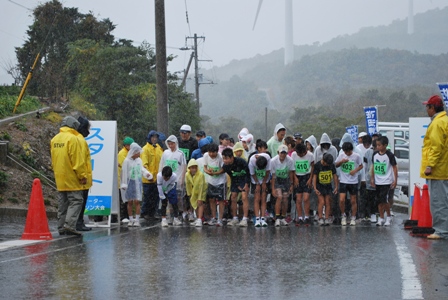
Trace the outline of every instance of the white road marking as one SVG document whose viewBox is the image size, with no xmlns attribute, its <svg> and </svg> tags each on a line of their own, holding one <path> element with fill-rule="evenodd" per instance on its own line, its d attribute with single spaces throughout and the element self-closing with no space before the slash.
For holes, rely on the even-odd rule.
<svg viewBox="0 0 448 300">
<path fill-rule="evenodd" d="M 417 270 L 411 255 L 408 250 L 405 244 L 403 237 L 398 234 L 394 235 L 394 239 L 399 259 L 400 267 L 401 271 L 402 287 L 401 295 L 402 293 L 402 299 L 424 299 L 423 296 L 421 283 L 418 276 Z"/>
</svg>

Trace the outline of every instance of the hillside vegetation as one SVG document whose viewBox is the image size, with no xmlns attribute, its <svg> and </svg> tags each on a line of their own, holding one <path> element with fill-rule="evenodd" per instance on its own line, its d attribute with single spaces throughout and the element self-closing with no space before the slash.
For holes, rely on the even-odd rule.
<svg viewBox="0 0 448 300">
<path fill-rule="evenodd" d="M 317 134 L 330 128 L 338 137 L 343 134 L 346 126 L 353 124 L 364 125 L 363 106 L 380 105 L 388 105 L 380 109 L 380 121 L 397 121 L 406 122 L 408 118 L 423 115 L 421 102 L 427 99 L 431 94 L 438 93 L 437 82 L 448 81 L 448 71 L 444 66 L 448 66 L 448 41 L 440 37 L 448 35 L 448 8 L 434 10 L 415 16 L 415 34 L 407 35 L 407 20 L 397 20 L 386 26 L 363 28 L 356 34 L 337 37 L 326 43 L 300 46 L 295 47 L 296 60 L 288 66 L 283 66 L 283 50 L 274 51 L 270 54 L 233 62 L 226 66 L 212 70 L 218 76 L 217 85 L 201 85 L 202 113 L 209 122 L 213 122 L 219 128 L 226 128 L 225 118 L 232 117 L 233 122 L 241 124 L 260 137 L 265 137 L 265 109 L 268 108 L 268 136 L 272 135 L 272 131 L 276 123 L 281 122 L 291 130 Z M 308 117 L 313 119 L 312 126 L 308 127 Z"/>
</svg>

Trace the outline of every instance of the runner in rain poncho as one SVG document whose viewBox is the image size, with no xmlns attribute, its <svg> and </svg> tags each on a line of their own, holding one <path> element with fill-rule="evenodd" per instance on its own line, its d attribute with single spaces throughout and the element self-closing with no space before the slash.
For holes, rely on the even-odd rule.
<svg viewBox="0 0 448 300">
<path fill-rule="evenodd" d="M 172 172 L 176 174 L 177 178 L 177 186 L 176 186 L 178 201 L 177 205 L 178 205 L 179 212 L 183 212 L 182 215 L 184 218 L 186 214 L 184 205 L 185 187 L 184 183 L 185 181 L 186 163 L 186 159 L 184 153 L 179 148 L 178 144 L 178 140 L 175 135 L 170 135 L 165 142 L 168 149 L 164 150 L 159 166 L 159 172 L 166 166 L 171 166 Z"/>
<path fill-rule="evenodd" d="M 130 222 L 129 220 L 128 226 L 140 227 L 139 221 L 140 215 L 140 203 L 142 200 L 142 193 L 143 189 L 142 184 L 142 178 L 143 176 L 149 180 L 153 178 L 153 175 L 143 167 L 143 164 L 140 158 L 140 153 L 142 152 L 142 148 L 136 143 L 132 143 L 126 158 L 123 162 L 121 176 L 121 190 L 125 192 L 122 193 L 123 199 L 127 204 L 128 211 Z M 135 219 L 133 216 L 133 207 L 135 204 Z"/>
</svg>

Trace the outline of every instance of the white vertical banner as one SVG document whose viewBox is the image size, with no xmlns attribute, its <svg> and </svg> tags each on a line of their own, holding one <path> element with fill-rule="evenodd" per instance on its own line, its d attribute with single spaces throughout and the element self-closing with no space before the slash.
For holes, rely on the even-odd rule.
<svg viewBox="0 0 448 300">
<path fill-rule="evenodd" d="M 408 194 L 410 200 L 409 205 L 412 206 L 414 194 L 414 190 L 415 184 L 422 186 L 426 183 L 426 179 L 420 177 L 421 157 L 422 155 L 423 139 L 426 133 L 428 125 L 430 122 L 430 117 L 421 117 L 419 118 L 409 118 L 409 160 L 410 164 L 409 169 L 409 183 Z"/>
<path fill-rule="evenodd" d="M 99 215 L 108 216 L 119 213 L 119 205 L 117 175 L 117 126 L 116 121 L 91 121 L 90 135 L 86 139 L 90 151 L 92 166 L 93 184 L 90 190 L 86 206 L 85 215 Z M 110 226 L 110 217 L 109 224 Z"/>
</svg>

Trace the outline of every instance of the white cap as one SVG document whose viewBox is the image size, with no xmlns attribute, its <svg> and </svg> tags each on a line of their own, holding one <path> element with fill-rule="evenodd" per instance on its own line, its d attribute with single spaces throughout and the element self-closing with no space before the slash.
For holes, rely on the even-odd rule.
<svg viewBox="0 0 448 300">
<path fill-rule="evenodd" d="M 181 126 L 180 131 L 186 131 L 191 132 L 191 126 L 185 124 Z"/>
<path fill-rule="evenodd" d="M 359 132 L 358 138 L 360 138 L 364 136 L 367 136 L 367 133 L 365 132 L 361 132 L 360 134 Z"/>
<path fill-rule="evenodd" d="M 277 150 L 278 154 L 279 153 L 285 152 L 288 153 L 288 147 L 285 145 L 283 144 L 279 146 Z"/>
</svg>

